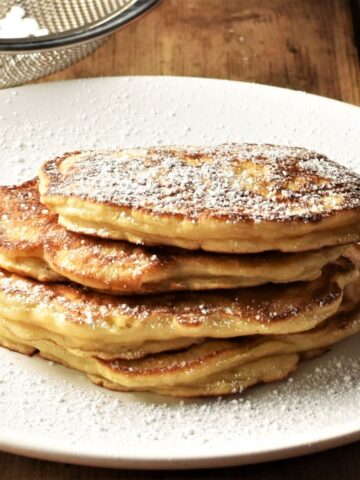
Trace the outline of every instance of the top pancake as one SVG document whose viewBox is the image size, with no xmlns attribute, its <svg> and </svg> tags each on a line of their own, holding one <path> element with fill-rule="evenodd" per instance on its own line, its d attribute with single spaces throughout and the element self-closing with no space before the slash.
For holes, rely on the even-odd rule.
<svg viewBox="0 0 360 480">
<path fill-rule="evenodd" d="M 351 243 L 360 240 L 360 177 L 322 155 L 300 148 L 272 145 L 231 144 L 214 147 L 163 147 L 128 149 L 113 151 L 90 151 L 70 153 L 45 163 L 39 173 L 41 199 L 51 211 L 59 214 L 59 222 L 71 230 L 102 237 L 152 245 L 172 245 L 189 249 L 202 249 L 215 252 L 248 253 L 275 250 L 292 252 L 315 249 L 328 245 Z"/>
<path fill-rule="evenodd" d="M 64 281 L 68 279 L 91 288 L 118 294 L 134 294 L 151 293 L 163 291 L 232 288 L 264 284 L 269 282 L 284 283 L 302 280 L 311 280 L 320 276 L 323 266 L 337 259 L 345 250 L 344 246 L 326 247 L 320 250 L 293 254 L 277 252 L 243 255 L 223 255 L 204 252 L 193 252 L 180 249 L 163 249 L 139 246 L 126 242 L 94 238 L 68 231 L 57 222 L 57 215 L 52 214 L 40 203 L 37 179 L 15 186 L 0 186 L 0 267 L 12 272 L 31 277 L 41 281 Z"/>
</svg>

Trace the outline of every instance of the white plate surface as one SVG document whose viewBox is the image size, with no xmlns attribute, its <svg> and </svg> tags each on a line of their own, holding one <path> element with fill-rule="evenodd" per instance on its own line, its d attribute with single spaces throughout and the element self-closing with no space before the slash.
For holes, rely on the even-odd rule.
<svg viewBox="0 0 360 480">
<path fill-rule="evenodd" d="M 346 341 L 321 358 L 304 363 L 290 379 L 281 383 L 258 387 L 239 397 L 196 401 L 176 401 L 150 395 L 119 394 L 93 386 L 84 375 L 36 358 L 30 359 L 0 348 L 0 448 L 7 451 L 43 458 L 91 465 L 134 468 L 183 468 L 233 465 L 275 459 L 314 451 L 360 439 L 360 337 Z M 163 144 L 212 144 L 233 141 L 282 143 L 307 147 L 320 151 L 360 172 L 360 108 L 299 92 L 245 83 L 187 78 L 124 77 L 85 80 L 30 86 L 0 92 L 0 183 L 14 183 L 32 176 L 41 162 L 63 152 L 76 149 Z"/>
</svg>

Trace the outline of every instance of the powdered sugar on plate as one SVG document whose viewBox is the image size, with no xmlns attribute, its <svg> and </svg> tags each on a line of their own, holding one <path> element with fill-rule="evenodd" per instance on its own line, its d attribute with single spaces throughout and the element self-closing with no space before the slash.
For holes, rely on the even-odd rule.
<svg viewBox="0 0 360 480">
<path fill-rule="evenodd" d="M 148 394 L 139 395 L 115 393 L 92 386 L 82 374 L 37 358 L 27 359 L 20 355 L 0 350 L 0 372 L 1 378 L 0 409 L 5 413 L 2 422 L 3 431 L 8 431 L 21 442 L 32 439 L 34 447 L 55 447 L 63 449 L 65 455 L 74 450 L 86 455 L 93 454 L 106 460 L 99 464 L 105 464 L 108 459 L 130 457 L 161 459 L 166 451 L 166 457 L 177 459 L 188 456 L 206 457 L 211 452 L 241 453 L 245 455 L 260 448 L 269 449 L 277 445 L 285 445 L 305 437 L 309 441 L 323 430 L 335 431 L 345 423 L 358 421 L 360 398 L 359 372 L 360 368 L 360 353 L 353 339 L 336 348 L 334 353 L 327 354 L 323 358 L 304 362 L 300 370 L 286 381 L 257 388 L 241 396 L 208 400 L 180 401 Z M 11 397 L 12 405 L 10 409 L 8 402 Z"/>
<path fill-rule="evenodd" d="M 92 385 L 84 375 L 36 358 L 29 358 L 0 348 L 0 407 L 2 414 L 0 448 L 50 458 L 101 465 L 175 467 L 179 465 L 218 465 L 242 463 L 261 458 L 279 458 L 287 447 L 295 454 L 304 449 L 309 452 L 333 438 L 333 445 L 341 443 L 344 433 L 360 439 L 360 344 L 358 336 L 335 347 L 333 351 L 317 359 L 304 362 L 293 376 L 285 382 L 259 387 L 235 398 L 183 402 L 150 395 L 113 393 Z M 11 183 L 31 178 L 41 162 L 73 150 L 172 144 L 209 145 L 230 142 L 259 142 L 300 146 L 322 153 L 360 173 L 360 112 L 357 108 L 302 93 L 242 83 L 178 78 L 128 78 L 124 77 L 37 85 L 0 92 L 0 119 L 1 183 Z"/>
</svg>

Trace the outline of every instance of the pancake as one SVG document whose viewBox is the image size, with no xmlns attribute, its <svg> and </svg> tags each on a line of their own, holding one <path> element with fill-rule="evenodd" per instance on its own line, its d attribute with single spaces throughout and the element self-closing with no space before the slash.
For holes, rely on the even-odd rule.
<svg viewBox="0 0 360 480">
<path fill-rule="evenodd" d="M 309 280 L 319 277 L 324 265 L 337 259 L 345 250 L 344 246 L 328 247 L 315 251 L 295 254 L 285 254 L 277 252 L 247 255 L 222 255 L 203 252 L 191 252 L 180 249 L 168 250 L 137 246 L 126 242 L 98 239 L 68 231 L 58 223 L 56 215 L 51 214 L 40 202 L 38 190 L 38 183 L 36 179 L 13 187 L 0 187 L 0 267 L 12 272 L 46 282 L 71 280 L 88 287 L 116 294 L 141 294 L 165 291 L 234 288 L 264 284 L 269 282 L 280 283 Z"/>
<path fill-rule="evenodd" d="M 358 242 L 360 238 L 360 176 L 322 155 L 305 149 L 285 146 L 242 144 L 229 144 L 213 147 L 162 147 L 99 151 L 72 152 L 46 162 L 39 173 L 41 200 L 54 213 L 59 214 L 59 222 L 70 230 L 100 237 L 129 241 L 133 243 L 151 245 L 168 245 L 185 248 L 230 253 L 251 253 L 275 250 L 290 252 L 314 250 L 326 246 Z"/>
<path fill-rule="evenodd" d="M 258 360 L 238 367 L 236 371 L 219 374 L 199 385 L 183 385 L 179 384 L 165 387 L 148 386 L 143 388 L 137 386 L 130 387 L 113 382 L 114 376 L 108 373 L 117 371 L 110 362 L 107 366 L 106 371 L 112 380 L 90 372 L 98 371 L 98 359 L 91 357 L 85 361 L 70 354 L 64 349 L 60 348 L 55 344 L 41 342 L 37 343 L 43 349 L 39 351 L 23 343 L 23 339 L 17 337 L 10 331 L 3 327 L 0 319 L 0 345 L 20 353 L 31 355 L 37 352 L 42 358 L 59 363 L 71 368 L 86 372 L 90 380 L 97 385 L 113 390 L 126 392 L 131 391 L 148 391 L 176 397 L 193 397 L 223 395 L 241 392 L 247 388 L 256 384 L 274 381 L 283 379 L 295 369 L 299 360 L 299 356 L 295 354 L 273 356 L 269 362 L 269 358 Z M 150 374 L 154 383 L 164 372 L 148 371 L 145 375 Z M 191 366 L 189 370 L 193 371 Z"/>
<path fill-rule="evenodd" d="M 123 352 L 125 356 L 131 351 L 145 351 L 151 344 L 161 350 L 161 342 L 186 341 L 201 341 L 204 337 L 223 338 L 261 334 L 284 334 L 309 330 L 337 312 L 342 302 L 344 288 L 359 278 L 358 270 L 349 259 L 343 257 L 324 268 L 322 276 L 313 281 L 288 284 L 283 286 L 269 285 L 232 290 L 205 292 L 163 294 L 138 297 L 111 296 L 90 291 L 79 286 L 59 284 L 45 284 L 0 270 L 0 317 L 30 329 L 33 337 L 51 341 L 80 356 L 80 351 L 86 356 L 91 355 L 106 359 L 118 358 Z M 169 349 L 166 342 L 164 350 Z"/>
<path fill-rule="evenodd" d="M 31 336 L 31 328 L 20 326 L 15 322 L 6 322 L 0 316 L 0 343 L 12 342 L 12 348 L 23 350 L 28 346 L 34 347 L 42 357 L 85 372 L 94 383 L 119 391 L 149 391 L 174 396 L 188 397 L 231 394 L 240 392 L 253 384 L 282 379 L 295 369 L 301 356 L 308 357 L 327 350 L 332 345 L 360 331 L 360 309 L 358 301 L 356 306 L 344 310 L 310 331 L 296 334 L 268 336 L 258 336 L 227 340 L 209 340 L 201 344 L 182 351 L 149 356 L 143 359 L 130 361 L 118 359 L 107 361 L 94 357 L 78 357 L 52 341 L 44 340 L 28 340 Z"/>
<path fill-rule="evenodd" d="M 335 344 L 350 336 L 360 332 L 360 312 L 358 307 L 357 310 L 350 313 L 337 316 L 325 325 L 301 334 L 292 334 L 281 336 L 284 338 L 265 338 L 262 347 L 264 356 L 250 343 L 246 346 L 239 344 L 233 357 L 244 355 L 236 367 L 215 374 L 211 374 L 206 377 L 196 381 L 195 385 L 190 383 L 167 385 L 150 390 L 161 394 L 179 397 L 190 397 L 226 395 L 240 393 L 246 389 L 259 383 L 266 383 L 284 379 L 297 368 L 300 359 L 307 359 L 322 354 Z M 111 373 L 100 375 L 87 374 L 91 381 L 98 385 L 117 391 L 126 391 L 131 390 L 119 384 L 114 369 L 117 373 L 117 364 L 108 361 L 107 366 Z M 188 369 L 192 371 L 195 367 L 189 361 Z M 146 387 L 140 386 L 137 391 L 148 390 Z M 244 359 L 247 348 L 249 361 Z M 199 362 L 207 362 L 203 358 Z M 280 353 L 267 353 L 272 351 Z"/>
</svg>

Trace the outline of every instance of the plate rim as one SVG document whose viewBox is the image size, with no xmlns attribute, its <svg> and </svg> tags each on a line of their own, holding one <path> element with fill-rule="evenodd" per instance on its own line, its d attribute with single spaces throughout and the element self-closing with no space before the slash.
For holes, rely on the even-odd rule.
<svg viewBox="0 0 360 480">
<path fill-rule="evenodd" d="M 248 82 L 239 80 L 211 77 L 167 75 L 115 75 L 65 79 L 57 81 L 42 81 L 35 84 L 26 84 L 18 86 L 0 89 L 0 97 L 3 93 L 5 95 L 15 90 L 20 91 L 27 89 L 40 89 L 44 87 L 57 86 L 62 84 L 77 83 L 89 83 L 101 81 L 127 81 L 136 79 L 149 80 L 163 80 L 170 81 L 174 80 L 189 81 L 195 81 L 214 83 L 227 83 L 233 85 L 240 85 L 258 89 L 266 89 L 279 93 L 284 91 L 292 95 L 311 97 L 318 101 L 327 103 L 330 102 L 341 108 L 350 108 L 359 113 L 360 109 L 360 105 L 357 105 L 330 97 L 325 96 L 309 92 L 299 89 L 294 89 L 255 82 Z"/>
<path fill-rule="evenodd" d="M 227 453 L 212 455 L 196 455 L 189 457 L 144 456 L 140 457 L 135 455 L 117 456 L 90 453 L 88 454 L 68 448 L 60 450 L 56 444 L 45 447 L 39 442 L 34 446 L 29 446 L 28 442 L 19 441 L 20 434 L 4 440 L 0 437 L 0 451 L 36 459 L 86 466 L 113 468 L 120 468 L 134 470 L 174 470 L 179 469 L 183 470 L 194 469 L 231 467 L 245 465 L 263 463 L 271 461 L 282 460 L 320 452 L 326 450 L 347 445 L 360 440 L 360 419 L 358 425 L 351 430 L 345 427 L 348 423 L 341 427 L 334 427 L 332 435 L 328 435 L 324 438 L 320 437 L 310 440 L 303 439 L 291 445 L 258 450 L 250 453 Z"/>
</svg>

